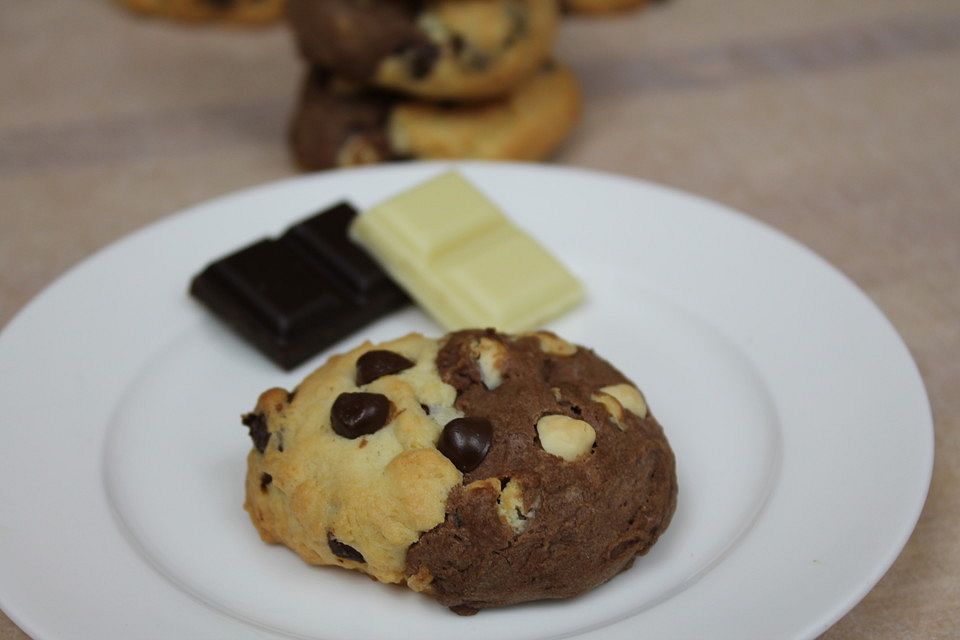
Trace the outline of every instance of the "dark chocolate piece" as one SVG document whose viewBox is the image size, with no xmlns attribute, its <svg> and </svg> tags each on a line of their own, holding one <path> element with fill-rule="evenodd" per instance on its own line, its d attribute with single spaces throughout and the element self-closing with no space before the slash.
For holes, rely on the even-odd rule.
<svg viewBox="0 0 960 640">
<path fill-rule="evenodd" d="M 256 449 L 262 454 L 265 450 L 271 435 L 268 429 L 265 415 L 261 413 L 249 413 L 242 416 L 242 424 L 248 427 L 250 436 Z"/>
<path fill-rule="evenodd" d="M 356 212 L 349 204 L 341 203 L 294 225 L 280 238 L 260 240 L 210 264 L 191 282 L 190 293 L 282 368 L 291 369 L 330 345 L 407 302 L 406 296 L 360 248 L 348 239 L 347 230 Z"/>
<path fill-rule="evenodd" d="M 272 478 L 271 474 L 265 472 L 261 474 L 260 485 L 261 491 L 267 492 L 267 486 L 272 483 L 273 478 Z"/>
<path fill-rule="evenodd" d="M 426 77 L 430 74 L 440 55 L 439 47 L 432 43 L 424 43 L 411 47 L 403 52 L 408 61 L 411 77 L 418 80 Z"/>
<path fill-rule="evenodd" d="M 385 375 L 392 375 L 412 367 L 414 363 L 401 355 L 387 350 L 372 350 L 364 354 L 358 359 L 356 367 L 356 382 L 357 386 L 367 384 Z"/>
<path fill-rule="evenodd" d="M 477 467 L 487 455 L 492 443 L 492 426 L 489 420 L 483 418 L 465 417 L 452 420 L 446 424 L 442 432 L 437 446 L 440 452 L 450 460 L 462 473 L 467 473 Z"/>
<path fill-rule="evenodd" d="M 338 557 L 364 563 L 366 562 L 362 554 L 357 550 L 349 545 L 341 542 L 328 533 L 328 545 L 332 552 Z"/>
<path fill-rule="evenodd" d="M 388 398 L 382 394 L 361 392 L 341 393 L 334 402 L 331 411 L 331 422 L 334 432 L 346 438 L 353 439 L 363 435 L 373 434 L 383 427 L 389 419 L 391 404 Z"/>
</svg>

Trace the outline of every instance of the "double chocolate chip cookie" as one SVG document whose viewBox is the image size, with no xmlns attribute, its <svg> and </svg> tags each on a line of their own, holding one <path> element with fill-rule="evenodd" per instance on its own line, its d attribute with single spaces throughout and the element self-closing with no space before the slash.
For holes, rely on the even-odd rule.
<svg viewBox="0 0 960 640">
<path fill-rule="evenodd" d="M 432 99 L 485 99 L 506 94 L 532 74 L 548 55 L 557 30 L 559 13 L 555 0 L 323 0 L 288 0 L 288 19 L 304 58 L 311 64 L 325 68 L 337 76 L 356 83 L 371 85 Z"/>
<path fill-rule="evenodd" d="M 573 75 L 565 66 L 547 61 L 518 89 L 504 99 L 480 103 L 446 104 L 411 99 L 392 92 L 360 87 L 333 77 L 316 66 L 307 74 L 290 130 L 291 149 L 298 164 L 308 170 L 357 165 L 400 159 L 447 159 L 462 158 L 518 160 L 540 160 L 552 153 L 575 126 L 581 111 L 580 89 Z"/>
<path fill-rule="evenodd" d="M 360 570 L 383 582 L 406 584 L 464 615 L 483 608 L 580 594 L 614 577 L 647 552 L 669 524 L 675 508 L 677 492 L 674 457 L 661 428 L 648 409 L 643 395 L 622 373 L 588 349 L 571 344 L 548 332 L 513 336 L 470 329 L 433 340 L 414 334 L 379 346 L 366 343 L 348 353 L 333 357 L 291 392 L 274 388 L 262 394 L 254 410 L 243 417 L 254 445 L 248 457 L 245 506 L 264 541 L 286 544 L 310 563 Z"/>
</svg>

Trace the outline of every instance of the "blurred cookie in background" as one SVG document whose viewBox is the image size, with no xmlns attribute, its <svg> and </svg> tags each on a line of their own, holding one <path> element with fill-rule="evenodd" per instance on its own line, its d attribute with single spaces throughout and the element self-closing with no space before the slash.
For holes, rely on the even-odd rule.
<svg viewBox="0 0 960 640">
<path fill-rule="evenodd" d="M 432 99 L 479 100 L 503 95 L 511 91 L 534 73 L 551 52 L 558 27 L 559 11 L 556 0 L 428 0 L 421 2 L 398 0 L 288 0 L 288 20 L 302 54 L 309 64 L 322 66 L 343 79 Z"/>
<path fill-rule="evenodd" d="M 314 170 L 406 159 L 442 159 L 463 158 L 513 160 L 540 160 L 552 153 L 570 133 L 579 118 L 581 107 L 580 88 L 572 73 L 564 65 L 547 61 L 540 64 L 534 74 L 512 93 L 500 99 L 477 103 L 439 103 L 412 99 L 401 94 L 363 87 L 340 79 L 319 67 L 312 68 L 307 75 L 290 131 L 290 141 L 294 157 L 302 169 Z"/>
<path fill-rule="evenodd" d="M 561 0 L 561 8 L 565 13 L 595 15 L 617 14 L 639 9 L 651 4 L 661 4 L 667 0 Z"/>
<path fill-rule="evenodd" d="M 123 5 L 137 12 L 177 20 L 203 22 L 203 21 L 260 24 L 277 21 L 283 16 L 286 0 L 117 0 Z"/>
</svg>

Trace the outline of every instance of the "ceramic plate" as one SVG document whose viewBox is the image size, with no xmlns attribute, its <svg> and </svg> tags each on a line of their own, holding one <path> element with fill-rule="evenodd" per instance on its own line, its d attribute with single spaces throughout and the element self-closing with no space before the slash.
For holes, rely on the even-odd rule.
<svg viewBox="0 0 960 640">
<path fill-rule="evenodd" d="M 336 569 L 309 567 L 284 548 L 262 544 L 241 506 L 248 438 L 238 419 L 268 386 L 292 386 L 330 353 L 415 330 L 439 336 L 441 329 L 414 307 L 400 311 L 358 332 L 292 373 L 283 373 L 229 332 L 185 293 L 190 277 L 211 260 L 345 197 L 362 208 L 442 171 L 448 165 L 416 164 L 326 173 L 267 185 L 200 205 L 139 231 L 78 265 L 28 305 L 0 335 L 0 396 L 4 478 L 0 489 L 0 606 L 37 640 L 89 638 L 312 638 L 335 640 L 410 637 L 486 639 L 726 637 L 805 638 L 819 634 L 861 599 L 894 561 L 916 522 L 928 488 L 933 451 L 931 414 L 921 379 L 902 340 L 878 309 L 838 271 L 795 242 L 745 216 L 699 198 L 638 181 L 572 169 L 531 165 L 462 163 L 458 168 L 568 265 L 587 285 L 587 302 L 549 327 L 572 341 L 592 346 L 638 383 L 665 429 L 678 457 L 679 503 L 673 523 L 651 552 L 605 586 L 574 600 L 509 607 L 462 619 L 421 595 Z"/>
</svg>

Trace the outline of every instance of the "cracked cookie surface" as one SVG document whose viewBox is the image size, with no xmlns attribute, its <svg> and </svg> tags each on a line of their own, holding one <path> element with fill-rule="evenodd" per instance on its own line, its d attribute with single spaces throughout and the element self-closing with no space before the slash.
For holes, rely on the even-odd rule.
<svg viewBox="0 0 960 640">
<path fill-rule="evenodd" d="M 248 457 L 246 508 L 264 540 L 288 545 L 309 562 L 361 570 L 384 582 L 396 582 L 429 594 L 458 613 L 467 614 L 486 607 L 577 595 L 610 579 L 647 551 L 666 528 L 675 509 L 677 490 L 673 455 L 661 428 L 650 413 L 641 392 L 615 368 L 589 350 L 545 332 L 514 336 L 469 329 L 433 341 L 416 334 L 380 345 L 365 344 L 331 360 L 305 379 L 293 393 L 280 389 L 267 390 L 244 420 L 255 445 Z"/>
</svg>

